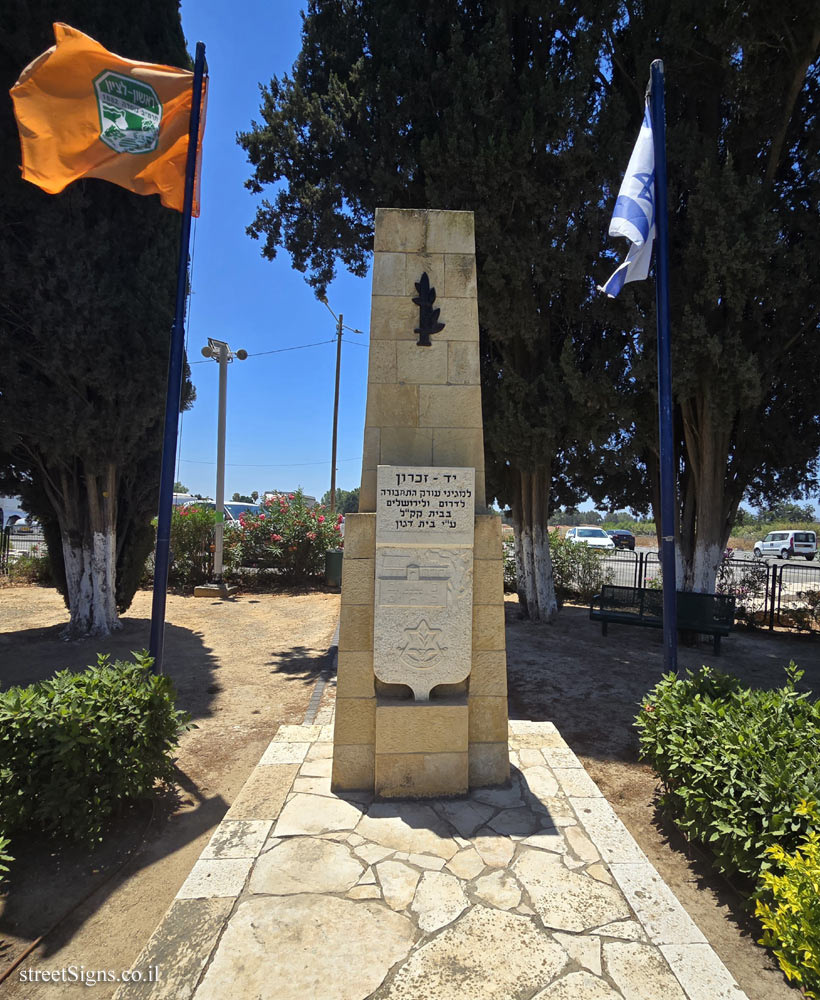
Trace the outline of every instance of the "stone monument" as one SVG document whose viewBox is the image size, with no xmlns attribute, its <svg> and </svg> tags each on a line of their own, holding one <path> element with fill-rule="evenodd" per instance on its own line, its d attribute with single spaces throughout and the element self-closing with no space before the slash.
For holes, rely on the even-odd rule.
<svg viewBox="0 0 820 1000">
<path fill-rule="evenodd" d="M 500 517 L 486 513 L 473 213 L 382 209 L 376 212 L 368 387 L 359 514 L 346 516 L 332 785 L 335 791 L 368 789 L 385 798 L 465 794 L 472 787 L 505 783 L 509 776 L 502 559 Z"/>
</svg>

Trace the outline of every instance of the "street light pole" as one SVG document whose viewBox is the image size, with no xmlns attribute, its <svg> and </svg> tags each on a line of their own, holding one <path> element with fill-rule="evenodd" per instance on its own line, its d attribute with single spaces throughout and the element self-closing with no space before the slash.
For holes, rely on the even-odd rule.
<svg viewBox="0 0 820 1000">
<path fill-rule="evenodd" d="M 219 366 L 217 446 L 216 505 L 213 582 L 208 588 L 196 588 L 207 591 L 200 596 L 206 596 L 215 589 L 221 592 L 225 590 L 223 582 L 224 522 L 224 501 L 227 389 L 227 366 L 235 357 L 241 360 L 247 359 L 247 351 L 239 350 L 234 354 L 227 343 L 209 338 L 208 345 L 202 348 L 203 357 L 215 359 Z"/>
<path fill-rule="evenodd" d="M 224 493 L 227 385 L 227 370 L 229 351 L 227 343 L 218 342 L 218 355 L 217 360 L 219 367 L 218 400 L 217 466 L 216 487 L 216 510 L 215 543 L 213 577 L 217 584 L 222 584 L 224 537 Z"/>
</svg>

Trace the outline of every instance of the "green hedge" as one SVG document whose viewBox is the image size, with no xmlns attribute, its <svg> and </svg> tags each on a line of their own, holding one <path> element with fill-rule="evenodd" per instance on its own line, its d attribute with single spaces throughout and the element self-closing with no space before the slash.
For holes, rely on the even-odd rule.
<svg viewBox="0 0 820 1000">
<path fill-rule="evenodd" d="M 810 829 L 810 820 L 799 811 L 800 803 L 817 797 L 820 786 L 820 704 L 795 689 L 802 674 L 792 662 L 786 670 L 788 683 L 776 691 L 744 689 L 737 678 L 705 667 L 683 680 L 666 674 L 649 694 L 637 719 L 641 757 L 649 761 L 663 782 L 662 804 L 685 836 L 708 846 L 720 871 L 756 878 L 772 864 L 765 850 L 776 845 L 792 853 Z"/>
<path fill-rule="evenodd" d="M 100 653 L 97 664 L 79 674 L 61 670 L 50 680 L 0 693 L 0 836 L 28 829 L 60 832 L 78 839 L 99 839 L 106 820 L 121 801 L 151 794 L 156 780 L 171 781 L 173 774 L 172 752 L 188 723 L 187 715 L 174 709 L 174 690 L 168 678 L 152 674 L 152 661 L 146 652 L 133 654 L 136 662 L 109 662 L 109 657 Z"/>
</svg>

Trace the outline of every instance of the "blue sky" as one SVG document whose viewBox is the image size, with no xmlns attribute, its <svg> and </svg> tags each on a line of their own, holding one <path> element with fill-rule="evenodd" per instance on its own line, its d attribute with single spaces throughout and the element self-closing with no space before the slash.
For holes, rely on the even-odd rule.
<svg viewBox="0 0 820 1000">
<path fill-rule="evenodd" d="M 226 341 L 234 351 L 242 347 L 252 356 L 229 366 L 226 450 L 226 493 L 302 488 L 318 498 L 329 488 L 335 361 L 335 321 L 282 251 L 274 263 L 261 258 L 260 244 L 244 233 L 261 198 L 243 188 L 251 169 L 234 137 L 259 117 L 259 84 L 290 71 L 300 48 L 301 5 L 297 0 L 245 0 L 237 6 L 221 0 L 182 0 L 182 21 L 190 52 L 200 40 L 205 43 L 210 86 L 203 154 L 201 214 L 192 237 L 193 256 L 192 297 L 188 328 L 188 350 L 198 401 L 182 418 L 178 477 L 192 492 L 214 496 L 215 476 L 218 365 L 202 358 L 200 351 L 210 337 Z M 337 457 L 337 486 L 348 490 L 359 484 L 366 390 L 370 281 L 342 273 L 328 291 L 328 302 L 349 326 L 365 331 L 364 336 L 346 332 L 343 344 Z M 323 342 L 321 346 L 286 352 L 281 349 Z"/>
</svg>

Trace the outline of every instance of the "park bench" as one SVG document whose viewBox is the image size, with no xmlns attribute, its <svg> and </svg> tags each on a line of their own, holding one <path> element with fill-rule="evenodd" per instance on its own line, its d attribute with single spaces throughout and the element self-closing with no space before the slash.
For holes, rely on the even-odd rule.
<svg viewBox="0 0 820 1000">
<path fill-rule="evenodd" d="M 602 634 L 606 636 L 608 623 L 635 625 L 646 627 L 663 628 L 663 591 L 645 588 L 603 585 L 601 592 L 593 597 L 590 609 L 590 619 L 602 622 Z M 678 630 L 712 635 L 715 654 L 720 654 L 720 638 L 729 634 L 734 622 L 734 596 L 676 591 Z"/>
</svg>

